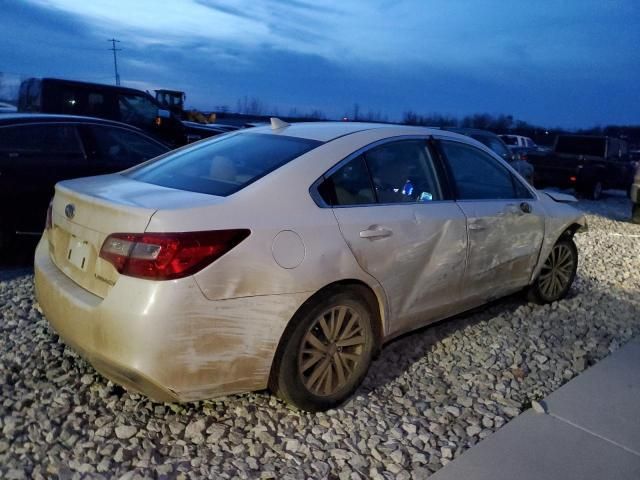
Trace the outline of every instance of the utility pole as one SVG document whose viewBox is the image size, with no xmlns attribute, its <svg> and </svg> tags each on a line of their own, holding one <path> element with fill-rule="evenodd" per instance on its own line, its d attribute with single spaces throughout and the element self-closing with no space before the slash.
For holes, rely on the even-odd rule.
<svg viewBox="0 0 640 480">
<path fill-rule="evenodd" d="M 116 85 L 119 86 L 120 84 L 120 77 L 118 72 L 117 61 L 117 57 L 116 52 L 121 50 L 123 49 L 116 48 L 116 43 L 120 43 L 120 41 L 114 38 L 108 40 L 107 41 L 112 43 L 112 47 L 108 49 L 112 51 L 113 52 L 114 64 L 115 75 Z"/>
</svg>

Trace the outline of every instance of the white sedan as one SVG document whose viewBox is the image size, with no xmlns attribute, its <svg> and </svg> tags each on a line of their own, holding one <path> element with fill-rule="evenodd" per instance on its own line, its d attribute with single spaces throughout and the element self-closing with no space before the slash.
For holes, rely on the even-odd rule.
<svg viewBox="0 0 640 480">
<path fill-rule="evenodd" d="M 122 173 L 59 182 L 35 258 L 36 295 L 42 310 L 62 339 L 113 381 L 161 401 L 189 401 L 267 388 L 298 408 L 315 411 L 334 407 L 350 396 L 363 379 L 375 353 L 392 337 L 526 288 L 536 302 L 553 302 L 566 296 L 575 276 L 578 258 L 572 236 L 585 225 L 584 215 L 566 203 L 571 197 L 539 192 L 531 188 L 513 169 L 483 145 L 466 136 L 440 130 L 392 125 L 352 123 L 305 123 L 289 125 L 274 118 L 272 125 L 239 131 L 189 145 Z"/>
</svg>

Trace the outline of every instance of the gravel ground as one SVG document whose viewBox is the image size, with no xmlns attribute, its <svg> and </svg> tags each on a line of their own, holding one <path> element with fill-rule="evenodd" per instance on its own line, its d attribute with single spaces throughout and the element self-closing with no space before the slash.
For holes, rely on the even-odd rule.
<svg viewBox="0 0 640 480">
<path fill-rule="evenodd" d="M 630 205 L 623 197 L 611 197 L 601 202 L 582 202 L 578 205 L 589 213 L 590 231 L 576 238 L 581 257 L 577 280 L 568 299 L 549 306 L 527 305 L 520 296 L 509 297 L 479 312 L 452 319 L 400 338 L 385 348 L 356 396 L 340 408 L 320 415 L 296 412 L 263 392 L 185 405 L 154 403 L 141 396 L 127 392 L 98 375 L 91 366 L 63 345 L 34 306 L 32 276 L 17 269 L 0 280 L 0 478 L 37 478 L 363 478 L 424 478 L 517 416 L 533 400 L 541 398 L 640 333 L 640 226 L 628 223 Z"/>
</svg>

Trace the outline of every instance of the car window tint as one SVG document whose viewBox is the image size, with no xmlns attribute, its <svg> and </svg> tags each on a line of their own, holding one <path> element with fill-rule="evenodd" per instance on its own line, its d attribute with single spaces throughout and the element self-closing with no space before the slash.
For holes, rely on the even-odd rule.
<svg viewBox="0 0 640 480">
<path fill-rule="evenodd" d="M 246 133 L 237 134 L 233 133 L 220 136 L 213 140 L 180 149 L 169 155 L 131 171 L 125 175 L 140 181 L 178 189 L 221 196 L 226 196 L 236 192 L 263 176 L 323 143 L 319 141 L 281 135 Z"/>
<path fill-rule="evenodd" d="M 366 160 L 373 181 L 376 194 L 379 203 L 427 202 L 442 199 L 433 163 L 425 142 L 421 140 L 411 140 L 387 144 L 374 148 L 366 153 Z"/>
<path fill-rule="evenodd" d="M 323 182 L 320 186 L 318 190 L 323 199 L 328 205 L 335 206 L 345 206 L 352 205 L 373 204 L 376 200 L 365 161 L 363 156 L 358 156 L 341 167 Z"/>
<path fill-rule="evenodd" d="M 441 145 L 450 166 L 459 199 L 467 200 L 480 199 L 506 199 L 517 198 L 510 172 L 496 160 L 483 152 L 473 147 L 456 142 L 442 141 Z"/>
<path fill-rule="evenodd" d="M 506 160 L 510 158 L 511 155 L 509 150 L 504 145 L 500 140 L 494 137 L 486 136 L 476 136 L 472 135 L 472 139 L 473 138 L 479 141 Z"/>
<path fill-rule="evenodd" d="M 34 154 L 81 155 L 83 151 L 75 126 L 70 125 L 40 124 L 38 125 L 22 125 L 0 128 L 0 152 L 6 153 L 29 154 Z"/>
<path fill-rule="evenodd" d="M 158 112 L 158 107 L 148 98 L 140 95 L 120 94 L 118 100 L 121 121 L 125 123 L 142 126 L 148 126 L 155 122 Z"/>
<path fill-rule="evenodd" d="M 512 176 L 512 181 L 514 185 L 515 190 L 516 198 L 521 199 L 529 199 L 533 198 L 532 193 L 523 185 L 521 181 L 514 176 Z M 533 167 L 525 173 L 519 172 L 525 179 L 532 180 L 533 174 Z"/>
<path fill-rule="evenodd" d="M 92 131 L 96 146 L 96 151 L 98 158 L 109 163 L 114 163 L 123 167 L 123 168 L 132 166 L 167 152 L 168 148 L 160 144 L 149 139 L 145 136 L 141 134 L 120 128 L 105 127 L 99 126 L 92 126 Z"/>
</svg>

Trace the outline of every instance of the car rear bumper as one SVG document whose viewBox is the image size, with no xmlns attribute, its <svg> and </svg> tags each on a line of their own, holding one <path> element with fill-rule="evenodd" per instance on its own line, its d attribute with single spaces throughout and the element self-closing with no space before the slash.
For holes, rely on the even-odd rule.
<svg viewBox="0 0 640 480">
<path fill-rule="evenodd" d="M 34 262 L 36 297 L 45 316 L 64 342 L 85 358 L 101 373 L 116 383 L 160 401 L 193 401 L 222 395 L 262 389 L 267 386 L 272 360 L 287 322 L 309 294 L 273 295 L 212 301 L 206 299 L 192 277 L 173 281 L 156 282 L 121 276 L 104 299 L 92 294 L 72 281 L 58 269 L 51 259 L 45 233 L 37 248 Z"/>
</svg>

